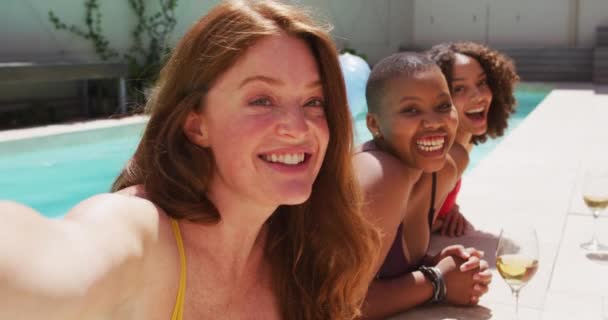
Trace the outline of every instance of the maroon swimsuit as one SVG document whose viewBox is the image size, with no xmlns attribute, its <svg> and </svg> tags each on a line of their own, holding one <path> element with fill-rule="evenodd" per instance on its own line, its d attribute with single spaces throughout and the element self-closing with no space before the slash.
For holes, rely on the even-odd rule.
<svg viewBox="0 0 608 320">
<path fill-rule="evenodd" d="M 377 279 L 388 279 L 395 278 L 414 271 L 420 267 L 419 263 L 409 263 L 404 255 L 402 238 L 403 230 L 403 225 L 401 222 L 396 233 L 396 235 L 391 247 L 381 267 L 376 276 Z M 434 208 L 436 181 L 436 173 L 432 172 L 432 184 L 431 203 L 428 215 L 429 230 L 431 229 L 433 221 L 435 209 Z M 427 249 L 430 243 L 427 245 Z"/>
</svg>

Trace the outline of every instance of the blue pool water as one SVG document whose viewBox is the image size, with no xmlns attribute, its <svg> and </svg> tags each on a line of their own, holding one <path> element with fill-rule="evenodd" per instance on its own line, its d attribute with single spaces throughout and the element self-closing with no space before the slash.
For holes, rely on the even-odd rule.
<svg viewBox="0 0 608 320">
<path fill-rule="evenodd" d="M 82 200 L 95 194 L 109 191 L 112 182 L 134 151 L 143 131 L 143 124 L 134 124 L 106 129 L 98 129 L 76 133 L 64 134 L 0 143 L 0 199 L 10 199 L 29 205 L 48 217 L 59 217 L 65 214 L 69 209 Z M 547 90 L 537 91 L 521 90 L 516 93 L 519 103 L 518 111 L 511 119 L 507 133 L 515 128 L 536 106 L 548 94 Z M 475 148 L 471 156 L 470 169 L 500 142 L 498 138 Z M 371 137 L 366 127 L 364 114 L 359 114 L 355 121 L 356 141 L 361 142 L 367 140 Z"/>
<path fill-rule="evenodd" d="M 91 130 L 77 133 L 50 135 L 45 137 L 0 143 L 0 199 L 10 199 L 29 205 L 46 216 L 53 217 L 62 216 L 77 203 L 92 195 L 109 191 L 112 182 L 126 162 L 131 157 L 140 138 L 143 128 L 143 124 L 136 124 L 104 129 Z"/>
</svg>

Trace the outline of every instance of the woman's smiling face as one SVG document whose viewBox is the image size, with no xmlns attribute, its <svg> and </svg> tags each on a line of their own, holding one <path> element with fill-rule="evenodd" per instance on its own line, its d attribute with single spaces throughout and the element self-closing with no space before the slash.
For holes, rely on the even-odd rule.
<svg viewBox="0 0 608 320">
<path fill-rule="evenodd" d="M 278 206 L 284 204 L 298 204 L 308 200 L 314 182 L 322 164 L 329 139 L 329 133 L 325 112 L 324 93 L 316 62 L 309 47 L 303 40 L 285 35 L 264 37 L 251 47 L 226 73 L 222 75 L 209 91 L 204 102 L 204 107 L 200 114 L 200 129 L 204 137 L 199 145 L 211 148 L 216 168 L 210 187 L 211 194 L 219 193 L 235 195 L 254 205 Z"/>
<path fill-rule="evenodd" d="M 491 104 L 493 95 L 488 84 L 487 75 L 477 60 L 469 56 L 457 53 L 455 56 L 454 64 L 452 70 L 452 98 L 455 105 L 458 110 L 460 123 L 461 128 L 474 135 L 482 135 L 486 133 L 487 129 L 487 117 Z"/>
<path fill-rule="evenodd" d="M 426 70 L 419 71 L 412 75 L 403 75 L 387 80 L 381 107 L 377 114 L 369 114 L 373 119 L 369 119 L 370 129 L 375 136 L 378 132 L 381 137 L 379 143 L 385 144 L 389 149 L 393 153 L 409 166 L 431 172 L 441 169 L 445 163 L 447 154 L 454 140 L 458 122 L 457 112 L 451 100 L 447 83 L 439 68 L 434 66 Z"/>
</svg>

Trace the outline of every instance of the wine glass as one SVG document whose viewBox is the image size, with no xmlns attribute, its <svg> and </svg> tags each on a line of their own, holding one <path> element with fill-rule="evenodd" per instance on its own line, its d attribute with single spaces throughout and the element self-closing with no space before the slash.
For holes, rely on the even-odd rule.
<svg viewBox="0 0 608 320">
<path fill-rule="evenodd" d="M 515 317 L 518 317 L 519 292 L 535 274 L 538 268 L 539 255 L 537 234 L 534 228 L 530 227 L 518 227 L 516 228 L 503 228 L 501 231 L 496 252 L 496 265 L 499 273 L 509 286 L 515 299 Z"/>
<path fill-rule="evenodd" d="M 587 169 L 584 175 L 583 188 L 583 198 L 585 203 L 592 213 L 593 215 L 593 228 L 591 240 L 580 245 L 584 249 L 590 251 L 603 251 L 608 250 L 607 246 L 599 242 L 597 238 L 597 219 L 601 211 L 608 207 L 608 169 L 603 169 L 593 168 L 591 169 Z"/>
</svg>

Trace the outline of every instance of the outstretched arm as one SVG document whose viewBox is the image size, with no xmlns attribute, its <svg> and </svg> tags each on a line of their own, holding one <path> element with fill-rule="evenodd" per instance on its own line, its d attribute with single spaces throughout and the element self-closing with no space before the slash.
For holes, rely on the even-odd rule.
<svg viewBox="0 0 608 320">
<path fill-rule="evenodd" d="M 56 220 L 47 219 L 31 208 L 13 202 L 0 202 L 0 220 L 7 223 L 0 224 L 0 297 L 0 319 L 77 319 L 106 313 L 134 293 L 132 284 L 140 276 L 146 244 L 153 238 L 154 222 L 142 216 L 142 210 L 150 210 L 144 200 L 124 200 L 125 196 L 105 194 L 93 197 L 80 204 L 72 210 L 67 218 Z"/>
</svg>

